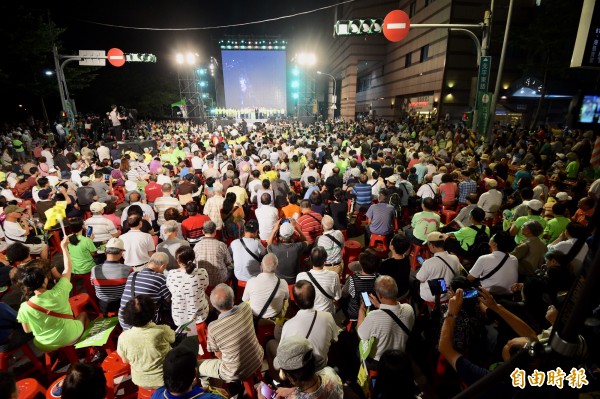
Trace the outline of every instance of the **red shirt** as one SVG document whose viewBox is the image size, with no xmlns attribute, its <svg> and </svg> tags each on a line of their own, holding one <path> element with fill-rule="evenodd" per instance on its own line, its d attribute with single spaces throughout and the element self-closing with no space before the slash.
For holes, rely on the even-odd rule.
<svg viewBox="0 0 600 399">
<path fill-rule="evenodd" d="M 144 187 L 144 189 L 146 196 L 147 202 L 154 203 L 157 198 L 161 196 L 162 196 L 162 186 L 156 182 L 150 182 L 149 184 Z"/>
<path fill-rule="evenodd" d="M 198 239 L 204 235 L 203 231 L 203 227 L 204 223 L 211 220 L 207 215 L 202 214 L 198 214 L 194 216 L 190 216 L 181 223 L 182 235 L 187 239 Z"/>
<path fill-rule="evenodd" d="M 298 218 L 297 223 L 300 228 L 302 232 L 306 237 L 308 242 L 312 244 L 318 236 L 322 234 L 323 230 L 321 224 L 322 216 L 318 213 L 311 211 Z"/>
</svg>

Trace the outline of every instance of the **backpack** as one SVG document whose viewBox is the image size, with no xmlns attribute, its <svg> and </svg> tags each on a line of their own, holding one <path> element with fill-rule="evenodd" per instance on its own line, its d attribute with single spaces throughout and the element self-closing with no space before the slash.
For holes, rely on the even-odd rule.
<svg viewBox="0 0 600 399">
<path fill-rule="evenodd" d="M 475 239 L 472 245 L 470 245 L 468 249 L 469 257 L 477 260 L 480 256 L 485 255 L 490 253 L 489 242 L 490 237 L 486 232 L 486 226 L 482 225 L 478 228 L 472 225 L 468 227 L 476 231 Z"/>
</svg>

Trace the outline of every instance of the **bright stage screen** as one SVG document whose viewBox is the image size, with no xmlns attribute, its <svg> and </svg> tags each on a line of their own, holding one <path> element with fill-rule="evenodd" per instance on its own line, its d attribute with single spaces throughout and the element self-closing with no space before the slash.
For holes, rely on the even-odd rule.
<svg viewBox="0 0 600 399">
<path fill-rule="evenodd" d="M 255 108 L 279 109 L 286 110 L 286 51 L 222 50 L 222 59 L 226 108 L 234 109 Z"/>
</svg>

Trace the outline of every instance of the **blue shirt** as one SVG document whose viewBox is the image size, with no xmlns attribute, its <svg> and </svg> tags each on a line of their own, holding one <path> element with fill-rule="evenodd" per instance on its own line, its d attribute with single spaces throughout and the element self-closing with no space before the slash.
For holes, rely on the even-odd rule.
<svg viewBox="0 0 600 399">
<path fill-rule="evenodd" d="M 308 200 L 310 199 L 312 192 L 317 191 L 317 192 L 319 191 L 319 187 L 316 185 L 310 186 L 307 190 L 303 199 Z"/>
<path fill-rule="evenodd" d="M 395 215 L 394 208 L 392 205 L 384 203 L 378 203 L 370 206 L 366 214 L 371 222 L 369 226 L 370 231 L 372 234 L 387 235 L 393 232 L 393 223 Z"/>
<path fill-rule="evenodd" d="M 356 197 L 356 203 L 360 205 L 370 205 L 372 201 L 372 189 L 371 185 L 359 183 L 355 185 L 353 189 L 353 193 Z"/>
<path fill-rule="evenodd" d="M 477 191 L 477 187 L 476 183 L 472 179 L 468 178 L 459 183 L 458 187 L 459 189 L 459 197 L 458 199 L 459 203 L 466 203 L 467 201 L 467 196 L 471 193 L 476 193 Z"/>
</svg>

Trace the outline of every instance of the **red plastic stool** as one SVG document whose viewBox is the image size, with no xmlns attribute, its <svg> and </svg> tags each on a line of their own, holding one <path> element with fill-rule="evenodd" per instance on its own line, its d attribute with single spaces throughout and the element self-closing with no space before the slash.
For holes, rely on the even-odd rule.
<svg viewBox="0 0 600 399">
<path fill-rule="evenodd" d="M 0 352 L 0 371 L 7 371 L 9 367 L 9 361 L 15 353 L 22 352 L 22 355 L 15 359 L 19 360 L 26 356 L 32 363 L 32 367 L 21 375 L 25 376 L 36 370 L 44 371 L 43 365 L 29 346 L 28 343 L 26 343 L 10 351 L 4 352 Z"/>
<path fill-rule="evenodd" d="M 151 389 L 140 387 L 138 387 L 138 391 L 137 398 L 140 399 L 150 399 L 153 394 L 156 390 L 157 389 Z"/>
<path fill-rule="evenodd" d="M 450 223 L 453 219 L 455 219 L 458 214 L 459 213 L 453 210 L 448 210 L 444 209 L 441 213 L 443 223 L 446 224 Z"/>
<path fill-rule="evenodd" d="M 62 253 L 62 249 L 60 244 L 61 242 L 60 234 L 60 230 L 51 230 L 47 233 L 49 233 L 49 237 L 50 257 L 51 257 L 56 254 L 61 253 Z"/>
<path fill-rule="evenodd" d="M 131 374 L 130 365 L 123 362 L 117 352 L 113 352 L 106 357 L 103 362 L 101 366 L 105 374 L 106 379 L 107 383 L 106 399 L 113 399 L 118 388 L 118 384 L 116 387 L 114 381 L 117 377 L 127 376 Z"/>
<path fill-rule="evenodd" d="M 102 314 L 96 300 L 95 289 L 91 281 L 91 273 L 87 273 L 85 274 L 72 274 L 71 280 L 72 278 L 73 287 L 72 294 L 77 294 L 82 292 L 82 290 L 76 288 L 77 281 L 82 281 L 82 287 L 85 287 L 85 291 L 89 294 L 89 302 L 94 309 L 94 310 L 98 315 Z"/>
<path fill-rule="evenodd" d="M 85 307 L 90 301 L 90 297 L 88 294 L 84 293 L 80 293 L 69 298 L 69 302 L 75 318 L 76 317 L 83 312 Z"/>
<path fill-rule="evenodd" d="M 73 345 L 69 345 L 50 352 L 46 352 L 44 355 L 46 374 L 47 372 L 48 381 L 51 381 L 56 378 L 67 373 L 59 372 L 53 372 L 59 364 L 61 357 L 66 358 L 71 365 L 77 364 L 79 361 L 76 351 Z M 53 359 L 53 355 L 56 355 L 55 359 Z"/>
<path fill-rule="evenodd" d="M 28 378 L 18 381 L 17 383 L 18 399 L 34 399 L 38 394 L 45 395 L 47 390 L 36 380 L 32 378 Z"/>
<path fill-rule="evenodd" d="M 345 245 L 344 262 L 346 266 L 350 263 L 357 260 L 359 256 L 362 251 L 361 243 L 355 240 L 346 240 Z"/>
<path fill-rule="evenodd" d="M 378 256 L 383 259 L 387 259 L 389 251 L 388 237 L 383 235 L 375 234 L 371 234 L 371 236 L 369 244 L 369 248 L 374 249 Z"/>
<path fill-rule="evenodd" d="M 248 282 L 239 280 L 237 281 L 237 285 L 236 294 L 237 300 L 241 302 L 242 300 L 243 293 L 245 289 L 246 285 L 246 283 Z"/>
<path fill-rule="evenodd" d="M 251 399 L 258 399 L 258 396 L 256 391 L 254 388 L 255 381 L 258 380 L 262 382 L 264 380 L 260 370 L 259 368 L 254 374 L 247 378 L 242 381 L 243 386 L 245 390 L 247 396 Z"/>
<path fill-rule="evenodd" d="M 265 319 L 261 319 L 258 323 L 256 334 L 260 345 L 264 347 L 268 340 L 274 337 L 275 324 L 273 321 Z"/>
<path fill-rule="evenodd" d="M 411 254 L 410 259 L 411 268 L 416 271 L 420 265 L 417 259 L 419 255 L 426 259 L 432 256 L 427 246 L 423 245 L 418 245 L 413 243 L 410 250 Z"/>
<path fill-rule="evenodd" d="M 344 241 L 347 241 L 348 239 L 348 234 L 347 230 L 339 230 L 342 232 L 344 239 Z"/>
<path fill-rule="evenodd" d="M 63 382 L 66 377 L 66 375 L 63 375 L 58 379 L 53 382 L 49 387 L 46 392 L 46 399 L 56 399 L 56 396 L 52 395 L 52 392 L 54 389 L 58 384 Z"/>
</svg>

